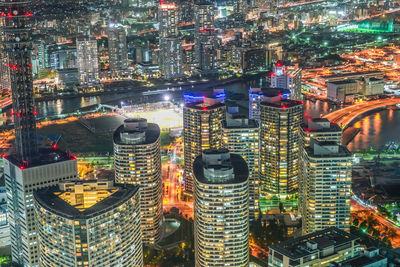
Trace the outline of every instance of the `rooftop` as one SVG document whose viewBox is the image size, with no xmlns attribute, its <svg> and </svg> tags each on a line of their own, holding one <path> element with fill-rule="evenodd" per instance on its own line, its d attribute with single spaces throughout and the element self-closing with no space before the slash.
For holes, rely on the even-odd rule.
<svg viewBox="0 0 400 267">
<path fill-rule="evenodd" d="M 114 133 L 113 136 L 114 143 L 119 145 L 130 144 L 125 142 L 121 139 L 121 135 L 128 134 L 133 134 L 131 135 L 139 134 L 143 137 L 138 144 L 140 145 L 151 144 L 157 141 L 160 136 L 160 129 L 158 125 L 153 123 L 147 123 L 147 119 L 128 119 L 124 121 L 124 124 L 117 128 Z"/>
<path fill-rule="evenodd" d="M 288 99 L 281 99 L 277 101 L 268 102 L 270 101 L 265 101 L 261 102 L 261 105 L 284 109 L 291 108 L 297 106 L 303 105 L 303 102 L 301 101 L 292 100 Z"/>
<path fill-rule="evenodd" d="M 65 218 L 73 220 L 93 218 L 117 207 L 129 200 L 138 191 L 138 187 L 128 184 L 114 184 L 111 189 L 114 191 L 105 198 L 89 207 L 83 209 L 79 206 L 74 207 L 66 201 L 62 199 L 59 195 L 67 191 L 60 190 L 60 186 L 55 186 L 38 190 L 34 192 L 34 196 L 35 200 L 39 205 L 52 213 Z M 72 181 L 77 184 L 90 183 L 101 182 L 96 180 L 90 180 L 80 181 Z"/>
<path fill-rule="evenodd" d="M 209 184 L 231 184 L 242 183 L 247 181 L 249 173 L 248 167 L 246 162 L 240 155 L 231 153 L 226 149 L 214 150 L 216 149 L 208 149 L 203 151 L 202 155 L 199 155 L 195 160 L 193 164 L 193 169 L 194 175 L 197 180 L 202 183 Z M 205 172 L 209 173 L 209 170 L 216 170 L 216 172 L 220 171 L 226 174 L 233 171 L 233 176 L 225 180 L 216 179 L 216 180 L 208 178 Z"/>
<path fill-rule="evenodd" d="M 314 158 L 327 158 L 352 157 L 352 153 L 345 146 L 339 145 L 335 142 L 332 142 L 328 141 L 326 142 L 319 142 L 316 144 L 304 148 L 308 156 Z M 326 153 L 322 153 L 321 149 L 324 149 L 322 148 L 327 148 L 327 149 Z M 331 149 L 328 149 L 332 147 L 336 147 L 334 148 L 338 150 L 335 152 Z M 330 153 L 327 151 L 331 151 Z"/>
<path fill-rule="evenodd" d="M 255 128 L 259 128 L 257 120 L 249 119 L 247 116 L 238 114 L 227 114 L 227 119 L 222 122 L 223 128 L 228 129 L 242 129 Z"/>
<path fill-rule="evenodd" d="M 348 233 L 335 227 L 331 227 L 324 230 L 319 231 L 297 238 L 289 240 L 270 246 L 270 250 L 271 249 L 280 253 L 292 259 L 298 259 L 316 252 L 334 244 L 335 248 L 345 244 L 360 239 L 356 236 Z M 314 249 L 307 244 L 316 244 L 316 248 Z"/>
<path fill-rule="evenodd" d="M 334 81 L 331 81 L 327 83 L 338 85 L 353 83 L 357 83 L 355 82 L 357 81 L 350 79 L 346 80 Z"/>
<path fill-rule="evenodd" d="M 305 132 L 315 132 L 319 133 L 328 132 L 342 132 L 342 130 L 338 124 L 330 122 L 328 119 L 324 118 L 308 118 L 308 123 L 306 124 L 302 124 L 302 127 Z"/>
<path fill-rule="evenodd" d="M 50 148 L 39 148 L 38 154 L 37 155 L 32 161 L 28 163 L 22 162 L 19 159 L 16 155 L 16 154 L 7 155 L 3 155 L 3 157 L 7 159 L 8 161 L 14 165 L 19 167 L 21 169 L 36 167 L 50 164 L 69 160 L 73 160 L 77 158 L 76 157 L 70 154 L 60 150 L 55 146 L 56 147 Z"/>
</svg>

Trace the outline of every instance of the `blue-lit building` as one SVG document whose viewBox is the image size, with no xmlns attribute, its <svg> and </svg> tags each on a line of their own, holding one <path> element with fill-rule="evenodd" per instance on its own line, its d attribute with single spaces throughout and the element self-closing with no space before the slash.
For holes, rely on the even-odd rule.
<svg viewBox="0 0 400 267">
<path fill-rule="evenodd" d="M 253 119 L 259 122 L 260 120 L 260 104 L 264 99 L 265 96 L 269 94 L 269 92 L 275 92 L 276 90 L 280 90 L 281 92 L 282 98 L 285 99 L 290 98 L 290 94 L 291 95 L 289 90 L 278 89 L 274 88 L 254 88 L 250 87 L 249 92 L 249 119 Z"/>
</svg>

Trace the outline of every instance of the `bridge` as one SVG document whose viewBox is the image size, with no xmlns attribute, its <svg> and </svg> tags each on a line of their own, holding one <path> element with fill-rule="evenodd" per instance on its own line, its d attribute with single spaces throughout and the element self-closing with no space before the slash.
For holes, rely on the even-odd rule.
<svg viewBox="0 0 400 267">
<path fill-rule="evenodd" d="M 387 98 L 385 99 L 381 99 L 364 102 L 346 107 L 342 109 L 335 111 L 322 117 L 326 118 L 332 122 L 337 124 L 343 129 L 347 128 L 353 121 L 357 120 L 366 113 L 373 111 L 385 109 L 390 106 L 396 105 L 400 103 L 400 98 Z"/>
</svg>

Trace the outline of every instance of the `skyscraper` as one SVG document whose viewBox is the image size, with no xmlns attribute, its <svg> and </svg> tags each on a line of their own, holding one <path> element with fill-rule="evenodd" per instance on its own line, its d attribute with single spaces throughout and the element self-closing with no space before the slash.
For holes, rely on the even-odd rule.
<svg viewBox="0 0 400 267">
<path fill-rule="evenodd" d="M 34 204 L 37 221 L 38 241 L 40 248 L 40 265 L 45 267 L 56 266 L 74 267 L 83 266 L 91 267 L 104 266 L 143 266 L 143 259 L 140 220 L 139 187 L 132 185 L 115 184 L 107 180 L 82 180 L 61 183 L 57 186 L 41 189 L 34 192 Z"/>
<path fill-rule="evenodd" d="M 178 27 L 179 19 L 179 10 L 177 4 L 173 2 L 160 1 L 158 11 L 159 33 L 159 49 L 160 69 L 163 75 L 167 79 L 172 79 L 182 77 L 183 73 L 182 54 L 182 46 L 181 41 L 179 37 Z"/>
<path fill-rule="evenodd" d="M 11 238 L 11 251 L 13 260 L 24 266 L 37 266 L 39 262 L 39 251 L 33 205 L 33 190 L 56 184 L 59 181 L 77 177 L 77 167 L 75 157 L 62 152 L 56 149 L 38 149 L 37 142 L 35 114 L 37 114 L 35 109 L 33 96 L 31 54 L 32 48 L 30 18 L 33 14 L 26 8 L 26 2 L 4 1 L 3 10 L 8 15 L 3 17 L 2 29 L 4 38 L 1 44 L 3 52 L 7 53 L 10 74 L 12 101 L 15 132 L 15 153 L 8 155 L 3 155 L 4 161 L 4 169 Z"/>
<path fill-rule="evenodd" d="M 290 90 L 291 94 L 290 98 L 294 100 L 301 100 L 301 69 L 296 66 L 283 66 L 281 62 L 278 61 L 274 67 L 274 71 L 271 75 L 271 87 L 275 88 L 279 88 L 286 89 Z"/>
<path fill-rule="evenodd" d="M 259 186 L 260 182 L 259 177 L 259 130 L 258 121 L 252 120 L 240 115 L 227 114 L 226 121 L 223 122 L 223 135 L 224 147 L 228 149 L 230 152 L 238 154 L 244 158 L 248 166 L 249 172 L 249 215 L 250 219 L 257 219 L 259 215 Z"/>
<path fill-rule="evenodd" d="M 153 244 L 159 240 L 162 232 L 162 189 L 161 166 L 161 160 L 160 129 L 157 124 L 147 123 L 146 119 L 128 119 L 115 131 L 113 139 L 114 143 L 115 177 L 116 183 L 123 183 L 132 184 L 140 186 L 141 223 L 142 227 L 143 241 L 149 244 Z"/>
<path fill-rule="evenodd" d="M 79 80 L 81 85 L 87 86 L 91 86 L 95 85 L 99 83 L 99 74 L 98 55 L 97 40 L 92 37 L 83 37 L 81 38 L 77 38 L 76 42 L 77 48 L 77 63 Z"/>
<path fill-rule="evenodd" d="M 350 230 L 351 179 L 352 175 L 352 156 L 346 147 L 339 145 L 334 142 L 319 142 L 315 141 L 311 146 L 304 148 L 302 163 L 303 163 L 301 174 L 299 194 L 303 195 L 299 202 L 300 210 L 303 220 L 303 234 L 307 234 L 333 226 L 346 231 Z"/>
<path fill-rule="evenodd" d="M 265 95 L 264 100 L 261 104 L 260 109 L 260 168 L 261 190 L 262 194 L 267 197 L 276 196 L 281 199 L 289 197 L 297 192 L 297 182 L 299 174 L 299 160 L 301 145 L 300 127 L 303 120 L 303 107 L 302 102 L 284 98 L 278 90 L 272 90 L 269 95 Z"/>
<path fill-rule="evenodd" d="M 117 76 L 123 74 L 123 72 L 127 70 L 128 66 L 128 55 L 127 48 L 126 35 L 125 30 L 122 25 L 118 24 L 110 24 L 108 27 L 108 40 L 109 58 L 110 68 L 112 75 Z"/>
<path fill-rule="evenodd" d="M 214 11 L 215 5 L 209 2 L 201 2 L 194 5 L 195 39 L 195 54 L 197 67 L 200 72 L 205 73 L 216 71 L 217 50 L 216 52 L 218 43 L 217 42 L 216 32 L 214 28 L 214 19 L 215 13 Z"/>
<path fill-rule="evenodd" d="M 186 104 L 183 109 L 183 113 L 184 131 L 183 135 L 184 141 L 184 169 L 185 193 L 192 195 L 193 193 L 193 163 L 196 157 L 201 154 L 202 150 L 213 148 L 214 149 L 218 149 L 223 146 L 222 133 L 222 122 L 226 116 L 226 107 L 220 98 L 212 98 L 202 97 L 198 101 Z"/>
<path fill-rule="evenodd" d="M 195 260 L 195 266 L 248 266 L 249 262 L 249 228 L 248 205 L 248 170 L 246 162 L 241 156 L 231 153 L 226 149 L 215 150 L 213 149 L 206 149 L 196 159 L 193 164 L 193 169 L 195 180 L 194 214 Z"/>
</svg>

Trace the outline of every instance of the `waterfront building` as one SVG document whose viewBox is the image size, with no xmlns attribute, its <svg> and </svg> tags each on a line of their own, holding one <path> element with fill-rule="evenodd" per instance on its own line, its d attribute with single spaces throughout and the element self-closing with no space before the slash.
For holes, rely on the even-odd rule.
<svg viewBox="0 0 400 267">
<path fill-rule="evenodd" d="M 304 146 L 308 146 L 312 144 L 312 140 L 317 140 L 315 141 L 323 142 L 327 141 L 337 143 L 335 144 L 342 145 L 342 130 L 338 124 L 330 122 L 327 118 L 313 118 L 309 117 L 306 122 L 302 125 L 301 129 Z"/>
<path fill-rule="evenodd" d="M 193 163 L 196 157 L 200 155 L 203 150 L 208 149 L 218 149 L 223 146 L 222 133 L 223 135 L 222 122 L 226 116 L 226 107 L 222 99 L 216 96 L 211 97 L 195 96 L 196 101 L 186 103 L 183 109 L 183 119 L 184 127 L 183 131 L 184 147 L 184 171 L 185 193 L 191 196 L 193 195 Z"/>
<path fill-rule="evenodd" d="M 262 195 L 268 199 L 275 196 L 280 202 L 287 198 L 291 198 L 297 191 L 297 182 L 299 174 L 299 160 L 302 142 L 301 139 L 300 127 L 303 120 L 303 103 L 299 101 L 287 99 L 279 90 L 271 90 L 264 96 L 264 100 L 260 106 L 260 168 L 261 190 Z"/>
<path fill-rule="evenodd" d="M 289 267 L 293 266 L 300 267 L 323 267 L 328 266 L 330 262 L 345 260 L 354 257 L 359 250 L 358 237 L 349 233 L 334 227 L 332 227 L 319 231 L 303 236 L 289 240 L 270 246 L 269 248 L 268 267 Z"/>
<path fill-rule="evenodd" d="M 108 38 L 109 60 L 109 66 L 111 71 L 114 76 L 118 76 L 128 69 L 128 53 L 127 48 L 126 33 L 124 27 L 120 24 L 110 24 L 107 29 Z"/>
<path fill-rule="evenodd" d="M 352 165 L 353 157 L 346 147 L 339 145 L 334 142 L 319 142 L 315 141 L 309 146 L 304 148 L 299 185 L 299 207 L 303 220 L 302 229 L 304 234 L 311 233 L 315 231 L 322 230 L 328 227 L 333 226 L 346 231 L 350 231 L 350 214 Z"/>
<path fill-rule="evenodd" d="M 359 88 L 356 80 L 341 80 L 339 81 L 332 81 L 327 83 L 327 99 L 338 103 L 352 103 L 359 92 Z"/>
<path fill-rule="evenodd" d="M 34 192 L 34 208 L 37 222 L 38 240 L 40 251 L 40 266 L 47 267 L 59 266 L 72 267 L 85 266 L 89 267 L 106 266 L 143 266 L 143 258 L 141 234 L 140 219 L 139 190 L 138 186 L 123 184 L 115 184 L 111 181 L 103 180 L 74 180 L 76 181 L 62 182 L 55 186 L 41 189 Z"/>
<path fill-rule="evenodd" d="M 99 72 L 98 55 L 97 40 L 93 37 L 83 37 L 81 38 L 77 38 L 76 42 L 77 50 L 77 63 L 78 73 L 80 85 L 85 86 L 91 86 L 99 84 Z"/>
<path fill-rule="evenodd" d="M 140 189 L 141 221 L 142 228 L 143 242 L 149 244 L 153 244 L 160 239 L 162 232 L 162 188 L 161 165 L 161 154 L 160 129 L 157 124 L 147 123 L 147 119 L 126 119 L 123 125 L 118 128 L 114 133 L 113 139 L 114 145 L 115 179 L 117 183 L 138 185 Z"/>
<path fill-rule="evenodd" d="M 7 195 L 8 221 L 10 226 L 11 248 L 11 255 L 14 262 L 24 266 L 39 266 L 39 250 L 33 203 L 33 192 L 41 188 L 54 185 L 60 181 L 66 180 L 77 177 L 77 167 L 75 157 L 60 151 L 55 147 L 51 149 L 39 149 L 36 130 L 36 118 L 37 112 L 34 104 L 31 59 L 32 42 L 31 37 L 32 30 L 30 26 L 30 18 L 32 14 L 27 10 L 26 2 L 5 1 L 5 11 L 9 14 L 21 12 L 16 16 L 10 16 L 3 21 L 2 27 L 4 42 L 1 43 L 1 50 L 7 54 L 9 70 L 15 135 L 15 151 L 9 155 L 3 155 L 5 184 Z"/>
<path fill-rule="evenodd" d="M 270 78 L 271 82 L 271 87 L 276 88 L 280 88 L 290 90 L 291 94 L 290 97 L 294 100 L 301 100 L 301 76 L 302 70 L 296 66 L 286 66 L 282 65 L 282 63 L 278 61 L 274 67 L 273 73 L 272 73 Z"/>
<path fill-rule="evenodd" d="M 223 123 L 223 135 L 224 147 L 228 149 L 232 153 L 238 154 L 244 158 L 248 166 L 249 172 L 249 218 L 252 220 L 259 218 L 259 183 L 260 185 L 259 176 L 259 129 L 258 122 L 256 121 L 240 115 L 233 115 L 228 113 L 226 119 Z"/>
<path fill-rule="evenodd" d="M 213 149 L 206 149 L 196 159 L 193 164 L 193 169 L 195 180 L 194 214 L 195 262 L 195 266 L 249 266 L 249 228 L 248 205 L 248 169 L 245 160 L 239 155 L 231 153 L 226 149 L 215 150 Z"/>
<path fill-rule="evenodd" d="M 159 37 L 159 50 L 160 70 L 162 74 L 166 79 L 170 79 L 179 78 L 183 76 L 182 50 L 182 45 L 181 41 L 179 37 L 178 27 L 179 19 L 179 9 L 177 4 L 171 1 L 160 1 L 158 9 Z"/>
<path fill-rule="evenodd" d="M 216 31 L 214 28 L 215 7 L 213 3 L 208 2 L 204 1 L 205 2 L 200 2 L 194 5 L 195 41 L 195 52 L 196 62 L 198 70 L 202 73 L 208 73 L 216 71 L 217 49 L 218 44 L 216 35 Z"/>
</svg>

